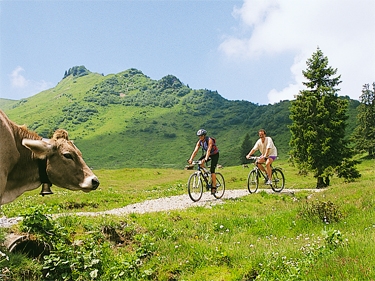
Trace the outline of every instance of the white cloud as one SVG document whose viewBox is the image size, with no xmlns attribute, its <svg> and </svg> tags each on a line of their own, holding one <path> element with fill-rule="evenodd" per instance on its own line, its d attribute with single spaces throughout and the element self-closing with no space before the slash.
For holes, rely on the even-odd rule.
<svg viewBox="0 0 375 281">
<path fill-rule="evenodd" d="M 10 80 L 11 86 L 14 92 L 13 94 L 17 99 L 26 97 L 34 95 L 38 93 L 50 88 L 54 85 L 50 82 L 48 82 L 43 80 L 37 81 L 31 80 L 26 78 L 22 73 L 26 71 L 20 66 L 17 66 L 12 72 L 9 76 Z"/>
<path fill-rule="evenodd" d="M 296 95 L 299 91 L 303 89 L 303 84 L 302 84 L 305 79 L 302 73 L 302 69 L 305 68 L 305 62 L 302 58 L 304 57 L 302 56 L 300 57 L 296 56 L 293 64 L 290 69 L 291 72 L 295 83 L 291 83 L 286 87 L 280 91 L 273 89 L 268 93 L 268 99 L 270 103 L 273 103 L 278 102 L 281 100 L 289 100 L 294 99 Z"/>
<path fill-rule="evenodd" d="M 306 69 L 306 61 L 316 50 L 318 46 L 329 59 L 329 65 L 337 69 L 342 81 L 340 95 L 347 95 L 358 100 L 363 84 L 375 82 L 375 58 L 374 54 L 375 44 L 375 0 L 332 0 L 328 1 L 322 0 L 307 0 L 303 1 L 285 0 L 245 0 L 242 7 L 234 9 L 233 15 L 239 19 L 243 31 L 226 38 L 218 48 L 230 58 L 252 60 L 284 55 L 292 52 L 295 56 L 294 63 L 290 68 L 293 81 L 287 81 L 277 89 L 271 89 L 268 94 L 269 102 L 273 103 L 285 99 L 292 99 L 297 90 L 302 89 L 302 70 Z"/>
<path fill-rule="evenodd" d="M 25 70 L 21 67 L 19 66 L 15 69 L 13 70 L 10 76 L 11 82 L 12 87 L 17 88 L 23 88 L 27 87 L 28 82 L 25 77 L 20 73 L 24 71 Z"/>
</svg>

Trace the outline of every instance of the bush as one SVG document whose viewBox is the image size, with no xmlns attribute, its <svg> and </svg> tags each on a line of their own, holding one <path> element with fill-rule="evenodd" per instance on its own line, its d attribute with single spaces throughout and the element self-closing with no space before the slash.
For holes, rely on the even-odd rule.
<svg viewBox="0 0 375 281">
<path fill-rule="evenodd" d="M 310 202 L 312 203 L 307 202 L 302 208 L 302 209 L 299 213 L 300 216 L 306 219 L 308 219 L 312 220 L 317 219 L 325 223 L 337 222 L 341 220 L 343 218 L 343 214 L 342 213 L 339 209 L 339 207 L 332 202 L 330 201 L 319 201 L 315 202 Z"/>
</svg>

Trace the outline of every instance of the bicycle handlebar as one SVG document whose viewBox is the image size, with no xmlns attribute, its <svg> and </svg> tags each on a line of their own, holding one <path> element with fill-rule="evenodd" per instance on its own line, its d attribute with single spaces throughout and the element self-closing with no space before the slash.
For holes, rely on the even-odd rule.
<svg viewBox="0 0 375 281">
<path fill-rule="evenodd" d="M 260 158 L 255 156 L 250 156 L 250 157 L 246 159 L 251 160 L 256 160 Z"/>
<path fill-rule="evenodd" d="M 191 165 L 202 164 L 202 161 L 200 160 L 193 160 L 191 164 Z M 186 161 L 189 162 L 189 160 Z"/>
<path fill-rule="evenodd" d="M 251 160 L 257 160 L 261 158 L 261 157 L 254 156 L 250 156 L 250 157 L 246 159 Z M 268 159 L 268 157 L 264 157 L 262 158 Z"/>
</svg>

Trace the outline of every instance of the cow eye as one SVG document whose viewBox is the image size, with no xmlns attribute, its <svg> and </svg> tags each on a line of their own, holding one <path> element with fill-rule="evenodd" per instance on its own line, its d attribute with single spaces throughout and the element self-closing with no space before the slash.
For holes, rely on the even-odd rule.
<svg viewBox="0 0 375 281">
<path fill-rule="evenodd" d="M 69 153 L 64 153 L 63 156 L 67 159 L 73 159 L 72 155 Z"/>
</svg>

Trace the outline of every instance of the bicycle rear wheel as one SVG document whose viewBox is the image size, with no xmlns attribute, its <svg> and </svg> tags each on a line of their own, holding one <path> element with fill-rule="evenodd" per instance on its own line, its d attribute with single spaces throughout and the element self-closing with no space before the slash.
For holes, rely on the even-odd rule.
<svg viewBox="0 0 375 281">
<path fill-rule="evenodd" d="M 285 178 L 283 172 L 278 168 L 274 168 L 272 171 L 272 183 L 271 187 L 274 192 L 280 192 L 283 190 L 285 183 Z"/>
<path fill-rule="evenodd" d="M 259 179 L 258 174 L 256 170 L 251 170 L 248 176 L 247 186 L 250 193 L 255 193 L 257 191 L 259 184 Z"/>
<path fill-rule="evenodd" d="M 216 173 L 216 191 L 214 195 L 215 198 L 220 199 L 224 195 L 225 189 L 225 181 L 223 175 L 220 173 Z"/>
<path fill-rule="evenodd" d="M 188 180 L 188 184 L 187 185 L 189 197 L 190 197 L 192 201 L 196 202 L 200 200 L 202 196 L 203 192 L 203 183 L 201 178 L 199 174 L 198 173 L 195 173 L 191 174 Z"/>
</svg>

